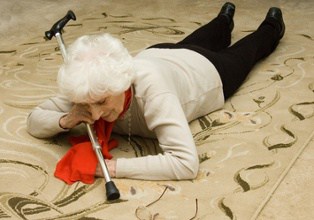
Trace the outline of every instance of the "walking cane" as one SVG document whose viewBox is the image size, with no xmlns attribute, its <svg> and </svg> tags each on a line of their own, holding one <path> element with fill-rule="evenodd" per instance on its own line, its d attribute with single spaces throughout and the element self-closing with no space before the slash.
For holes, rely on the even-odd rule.
<svg viewBox="0 0 314 220">
<path fill-rule="evenodd" d="M 107 200 L 114 200 L 119 199 L 120 195 L 119 191 L 110 177 L 109 172 L 102 154 L 101 147 L 93 130 L 89 123 L 85 123 L 89 137 L 101 167 L 106 183 L 105 185 L 106 191 Z M 55 36 L 57 40 L 63 59 L 65 60 L 67 55 L 64 42 L 62 36 L 61 32 L 63 28 L 69 20 L 76 20 L 76 17 L 73 11 L 69 10 L 65 16 L 54 24 L 50 30 L 45 32 L 45 35 L 47 39 L 51 40 L 53 36 Z"/>
</svg>

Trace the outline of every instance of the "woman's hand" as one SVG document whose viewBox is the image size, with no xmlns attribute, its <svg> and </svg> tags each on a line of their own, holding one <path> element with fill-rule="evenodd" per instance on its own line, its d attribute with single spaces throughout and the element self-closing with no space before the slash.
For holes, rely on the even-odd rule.
<svg viewBox="0 0 314 220">
<path fill-rule="evenodd" d="M 83 122 L 90 124 L 93 124 L 94 122 L 94 118 L 93 120 L 92 115 L 88 108 L 88 105 L 78 104 L 74 104 L 69 113 L 60 118 L 59 123 L 60 127 L 66 129 L 70 129 L 78 125 Z"/>
<path fill-rule="evenodd" d="M 115 160 L 111 160 L 105 159 L 105 162 L 107 166 L 109 173 L 110 177 L 116 177 L 116 162 Z M 96 169 L 96 171 L 95 176 L 98 177 L 104 177 L 100 164 L 98 162 Z"/>
</svg>

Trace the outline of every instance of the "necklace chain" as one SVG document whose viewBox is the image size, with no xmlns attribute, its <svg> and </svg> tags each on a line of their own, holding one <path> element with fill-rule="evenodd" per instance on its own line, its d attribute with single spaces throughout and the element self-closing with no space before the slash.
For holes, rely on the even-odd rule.
<svg viewBox="0 0 314 220">
<path fill-rule="evenodd" d="M 129 109 L 128 114 L 128 143 L 130 147 L 131 145 L 131 121 L 132 123 L 131 115 L 132 117 L 131 113 L 131 109 Z"/>
<path fill-rule="evenodd" d="M 129 106 L 128 113 L 127 111 L 128 121 L 128 145 L 131 146 L 131 135 L 132 119 L 132 112 L 131 114 L 132 110 L 133 94 L 134 94 L 133 90 L 133 86 L 131 86 L 131 100 Z"/>
</svg>

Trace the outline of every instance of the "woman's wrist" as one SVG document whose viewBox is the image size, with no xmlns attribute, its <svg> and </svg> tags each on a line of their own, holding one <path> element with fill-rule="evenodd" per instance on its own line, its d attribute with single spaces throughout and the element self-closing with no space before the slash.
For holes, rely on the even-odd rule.
<svg viewBox="0 0 314 220">
<path fill-rule="evenodd" d="M 116 177 L 116 160 L 108 160 L 106 159 L 105 161 L 107 165 L 108 170 L 111 177 Z"/>
</svg>

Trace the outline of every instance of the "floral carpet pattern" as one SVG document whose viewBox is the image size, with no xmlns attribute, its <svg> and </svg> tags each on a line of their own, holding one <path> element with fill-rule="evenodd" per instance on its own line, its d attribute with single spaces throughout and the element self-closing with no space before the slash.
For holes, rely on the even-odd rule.
<svg viewBox="0 0 314 220">
<path fill-rule="evenodd" d="M 50 41 L 43 39 L 44 31 L 49 30 L 53 23 L 65 15 L 68 10 L 52 10 L 60 1 L 47 1 L 52 7 L 44 13 L 50 13 L 50 20 L 44 18 L 45 24 L 40 26 L 40 31 L 28 34 L 26 38 L 18 40 L 3 38 L 0 50 L 0 125 L 0 219 L 157 219 L 255 219 L 298 157 L 309 144 L 314 134 L 314 35 L 313 28 L 314 24 L 313 1 L 266 1 L 262 3 L 256 0 L 244 5 L 245 1 L 235 1 L 237 8 L 232 41 L 234 42 L 256 29 L 271 6 L 279 6 L 283 9 L 287 27 L 285 36 L 275 52 L 255 67 L 244 84 L 235 95 L 226 102 L 224 108 L 193 121 L 191 127 L 200 157 L 200 172 L 194 181 L 149 181 L 113 179 L 121 193 L 121 198 L 113 203 L 105 200 L 104 179 L 97 179 L 93 185 L 86 185 L 78 182 L 70 186 L 55 178 L 53 174 L 56 163 L 70 147 L 66 140 L 69 135 L 61 135 L 51 139 L 39 140 L 26 133 L 26 118 L 31 109 L 49 97 L 57 94 L 56 75 L 62 59 L 57 43 L 54 38 Z M 223 2 L 219 1 L 153 1 L 129 1 L 90 1 L 89 9 L 94 3 L 94 9 L 87 12 L 81 7 L 73 3 L 73 11 L 78 10 L 76 21 L 70 21 L 64 29 L 63 36 L 66 44 L 84 34 L 107 32 L 121 39 L 132 55 L 152 44 L 162 42 L 175 42 L 216 16 Z M 112 151 L 114 157 L 133 157 L 157 153 L 159 149 L 153 140 L 131 137 L 131 147 L 127 142 L 127 137 L 117 137 L 120 141 L 120 146 Z M 301 18 L 297 14 L 301 10 L 303 14 Z"/>
</svg>

